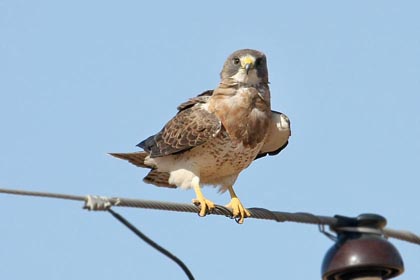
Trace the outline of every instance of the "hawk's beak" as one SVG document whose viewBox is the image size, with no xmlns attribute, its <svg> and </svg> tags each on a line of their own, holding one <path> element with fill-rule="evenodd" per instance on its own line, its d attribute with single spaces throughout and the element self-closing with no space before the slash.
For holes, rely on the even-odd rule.
<svg viewBox="0 0 420 280">
<path fill-rule="evenodd" d="M 248 75 L 250 68 L 251 70 L 254 66 L 255 59 L 253 57 L 247 56 L 242 59 L 242 65 L 245 70 L 247 75 Z"/>
<path fill-rule="evenodd" d="M 245 65 L 245 69 L 247 76 L 248 74 L 248 73 L 252 66 L 253 65 L 248 63 L 246 64 Z"/>
</svg>

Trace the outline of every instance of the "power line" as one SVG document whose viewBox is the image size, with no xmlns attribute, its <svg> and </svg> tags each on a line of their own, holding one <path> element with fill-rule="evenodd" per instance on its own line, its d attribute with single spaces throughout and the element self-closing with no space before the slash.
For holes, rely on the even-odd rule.
<svg viewBox="0 0 420 280">
<path fill-rule="evenodd" d="M 201 209 L 193 204 L 191 204 L 157 201 L 124 198 L 97 196 L 88 195 L 84 196 L 45 192 L 31 191 L 0 188 L 0 193 L 17 195 L 43 197 L 70 200 L 85 201 L 84 208 L 93 211 L 104 211 L 114 207 L 128 207 L 172 211 L 197 213 Z M 314 224 L 321 226 L 329 226 L 333 228 L 338 225 L 338 217 L 321 216 L 302 212 L 294 213 L 275 211 L 262 208 L 248 208 L 251 214 L 250 218 L 272 220 L 279 222 L 292 222 Z M 408 231 L 397 230 L 388 228 L 384 228 L 381 233 L 386 237 L 393 238 L 420 245 L 420 236 Z M 216 215 L 220 215 L 232 218 L 232 214 L 230 209 L 220 205 L 216 205 L 215 209 L 210 213 Z"/>
<path fill-rule="evenodd" d="M 135 234 L 145 242 L 161 253 L 169 258 L 174 261 L 177 265 L 181 267 L 181 268 L 187 276 L 189 280 L 193 280 L 195 279 L 191 272 L 185 264 L 177 257 L 161 246 L 155 242 L 139 230 L 129 222 L 123 217 L 122 216 L 111 209 L 108 209 L 108 212 L 110 212 L 112 216 L 118 220 L 128 228 Z"/>
</svg>

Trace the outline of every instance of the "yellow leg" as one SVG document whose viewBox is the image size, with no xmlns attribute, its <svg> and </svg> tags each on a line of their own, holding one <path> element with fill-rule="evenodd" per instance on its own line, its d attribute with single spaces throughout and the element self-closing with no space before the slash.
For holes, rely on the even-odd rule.
<svg viewBox="0 0 420 280">
<path fill-rule="evenodd" d="M 210 212 L 215 208 L 215 204 L 211 201 L 206 199 L 203 194 L 200 187 L 198 178 L 194 178 L 192 183 L 194 190 L 196 194 L 196 199 L 193 199 L 193 203 L 198 206 L 200 206 L 200 209 L 199 216 L 203 217 L 204 216 Z"/>
<path fill-rule="evenodd" d="M 239 218 L 238 223 L 242 224 L 244 222 L 244 218 L 252 216 L 251 215 L 251 214 L 242 204 L 234 191 L 232 186 L 231 185 L 228 189 L 231 197 L 231 201 L 230 202 L 226 207 L 233 209 L 232 210 L 233 217 L 238 218 Z"/>
</svg>

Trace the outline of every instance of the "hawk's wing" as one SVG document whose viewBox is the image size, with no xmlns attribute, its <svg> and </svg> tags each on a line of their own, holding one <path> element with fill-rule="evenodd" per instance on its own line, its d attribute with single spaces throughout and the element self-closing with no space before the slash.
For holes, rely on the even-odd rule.
<svg viewBox="0 0 420 280">
<path fill-rule="evenodd" d="M 160 157 L 185 151 L 202 144 L 214 137 L 220 130 L 222 126 L 220 121 L 214 114 L 207 111 L 204 107 L 212 92 L 208 91 L 182 104 L 178 107 L 179 113 L 167 123 L 160 132 L 146 139 L 137 145 L 142 148 L 147 152 L 150 153 L 150 157 Z"/>
<path fill-rule="evenodd" d="M 177 108 L 180 111 L 191 107 L 198 103 L 206 103 L 211 95 L 213 94 L 213 90 L 208 90 L 204 92 L 193 98 L 191 98 L 187 101 L 179 105 Z"/>
<path fill-rule="evenodd" d="M 267 137 L 265 141 L 263 146 L 255 159 L 257 159 L 269 155 L 276 155 L 285 148 L 288 144 L 288 140 L 291 135 L 290 121 L 286 115 L 280 112 L 272 111 L 272 117 Z"/>
</svg>

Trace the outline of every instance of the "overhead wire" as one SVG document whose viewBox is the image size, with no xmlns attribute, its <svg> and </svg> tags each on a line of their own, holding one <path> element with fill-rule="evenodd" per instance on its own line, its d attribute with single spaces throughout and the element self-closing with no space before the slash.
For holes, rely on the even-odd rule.
<svg viewBox="0 0 420 280">
<path fill-rule="evenodd" d="M 93 211 L 105 211 L 113 207 L 130 207 L 170 211 L 197 213 L 200 208 L 193 204 L 179 203 L 148 200 L 124 198 L 86 195 L 86 196 L 55 193 L 0 188 L 0 193 L 17 195 L 43 197 L 69 200 L 84 201 L 84 208 Z M 309 213 L 298 212 L 294 213 L 275 211 L 262 208 L 247 208 L 252 215 L 248 218 L 271 220 L 279 222 L 293 222 L 320 225 L 333 227 L 337 224 L 338 219 L 334 217 L 316 215 Z M 409 231 L 392 229 L 387 227 L 382 230 L 384 237 L 392 238 L 420 245 L 420 236 Z M 230 209 L 220 205 L 216 205 L 215 209 L 210 213 L 213 215 L 220 215 L 233 218 Z"/>
<path fill-rule="evenodd" d="M 186 265 L 177 257 L 167 250 L 155 242 L 143 233 L 119 214 L 114 211 L 110 208 L 107 211 L 115 218 L 128 228 L 135 234 L 145 242 L 152 247 L 173 261 L 179 266 L 181 267 L 181 268 L 187 276 L 189 280 L 193 280 L 195 279 L 193 275 Z"/>
</svg>

